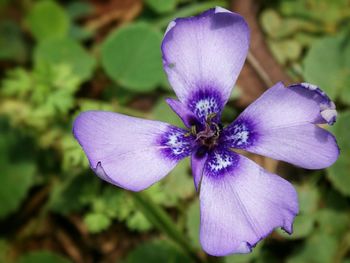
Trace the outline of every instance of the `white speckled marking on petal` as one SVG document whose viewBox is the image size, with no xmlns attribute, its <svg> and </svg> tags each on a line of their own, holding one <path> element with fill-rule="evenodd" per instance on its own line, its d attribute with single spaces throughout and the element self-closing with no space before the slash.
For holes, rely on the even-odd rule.
<svg viewBox="0 0 350 263">
<path fill-rule="evenodd" d="M 179 128 L 172 127 L 171 129 L 161 136 L 160 141 L 157 143 L 164 148 L 163 149 L 162 151 L 168 158 L 178 160 L 176 159 L 181 159 L 187 156 L 191 153 L 191 148 L 192 150 L 191 144 L 194 139 L 190 136 L 185 135 L 187 131 L 183 130 Z"/>
</svg>

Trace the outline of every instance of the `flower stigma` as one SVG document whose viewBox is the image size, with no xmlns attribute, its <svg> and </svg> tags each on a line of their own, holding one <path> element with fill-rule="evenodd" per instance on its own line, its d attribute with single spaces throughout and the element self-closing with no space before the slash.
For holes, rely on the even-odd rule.
<svg viewBox="0 0 350 263">
<path fill-rule="evenodd" d="M 206 118 L 204 129 L 198 132 L 198 129 L 196 125 L 192 125 L 190 131 L 186 135 L 186 136 L 190 136 L 191 135 L 195 136 L 195 141 L 199 142 L 202 146 L 204 146 L 209 149 L 211 149 L 218 145 L 218 140 L 223 127 L 221 123 L 218 124 L 212 120 L 216 117 L 216 113 L 210 113 Z"/>
</svg>

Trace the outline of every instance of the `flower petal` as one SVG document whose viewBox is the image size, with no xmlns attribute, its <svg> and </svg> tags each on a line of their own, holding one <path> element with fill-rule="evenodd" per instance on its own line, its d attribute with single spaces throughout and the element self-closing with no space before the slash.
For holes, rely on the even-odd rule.
<svg viewBox="0 0 350 263">
<path fill-rule="evenodd" d="M 292 223 L 298 211 L 297 193 L 291 184 L 282 178 L 268 172 L 250 160 L 245 157 L 228 150 L 216 150 L 210 154 L 206 163 L 204 173 L 201 184 L 200 197 L 201 220 L 200 233 L 200 239 L 203 249 L 208 253 L 215 256 L 222 256 L 233 253 L 249 253 L 254 246 L 263 238 L 270 234 L 275 227 L 281 227 L 286 231 L 292 233 Z"/>
<path fill-rule="evenodd" d="M 335 120 L 336 116 L 335 105 L 320 89 L 306 84 L 293 85 L 287 88 L 284 87 L 282 83 L 278 83 L 267 91 L 257 100 L 253 103 L 230 125 L 222 132 L 222 142 L 233 148 L 239 148 L 254 153 L 270 157 L 274 159 L 285 161 L 304 168 L 313 169 L 321 169 L 330 166 L 338 158 L 339 152 L 335 137 L 329 132 L 314 124 L 327 123 L 332 124 Z"/>
<path fill-rule="evenodd" d="M 73 125 L 73 133 L 85 152 L 90 162 L 91 167 L 99 177 L 108 182 L 132 191 L 136 191 L 143 190 L 161 179 L 171 171 L 181 159 L 191 154 L 191 137 L 185 135 L 186 131 L 168 124 L 160 122 L 140 119 L 110 112 L 98 111 L 89 111 L 81 114 L 77 117 Z"/>
<path fill-rule="evenodd" d="M 170 23 L 164 37 L 162 45 L 163 61 L 164 68 L 171 84 L 180 101 L 184 104 L 201 119 L 211 113 L 215 113 L 219 115 L 224 105 L 227 101 L 229 97 L 233 86 L 240 72 L 247 55 L 249 43 L 249 29 L 243 17 L 222 8 L 217 7 L 194 17 L 176 19 Z"/>
</svg>

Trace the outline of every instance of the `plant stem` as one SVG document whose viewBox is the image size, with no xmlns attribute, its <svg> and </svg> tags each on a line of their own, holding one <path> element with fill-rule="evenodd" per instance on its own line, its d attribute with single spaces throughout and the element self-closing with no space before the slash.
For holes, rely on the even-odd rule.
<svg viewBox="0 0 350 263">
<path fill-rule="evenodd" d="M 147 219 L 159 230 L 164 233 L 184 250 L 195 262 L 203 262 L 197 255 L 196 251 L 188 241 L 183 233 L 178 229 L 176 225 L 168 215 L 161 207 L 154 203 L 152 199 L 143 192 L 139 192 L 137 193 L 133 193 L 132 196 L 136 204 L 141 210 Z"/>
<path fill-rule="evenodd" d="M 254 69 L 264 83 L 267 87 L 271 87 L 273 84 L 272 80 L 271 79 L 268 74 L 260 64 L 259 62 L 251 52 L 249 52 L 247 58 L 247 60 Z"/>
</svg>

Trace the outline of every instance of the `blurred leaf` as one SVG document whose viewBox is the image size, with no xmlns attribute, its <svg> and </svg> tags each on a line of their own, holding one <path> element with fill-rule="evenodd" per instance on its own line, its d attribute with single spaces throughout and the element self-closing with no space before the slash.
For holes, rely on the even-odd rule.
<svg viewBox="0 0 350 263">
<path fill-rule="evenodd" d="M 260 258 L 260 254 L 262 246 L 263 246 L 263 242 L 259 242 L 256 247 L 254 247 L 251 253 L 245 254 L 235 254 L 230 256 L 226 256 L 224 259 L 224 263 L 246 263 L 251 262 L 256 259 Z"/>
<path fill-rule="evenodd" d="M 113 106 L 109 103 L 107 103 L 103 101 L 89 99 L 83 98 L 85 99 L 80 99 L 78 102 L 80 112 L 91 110 L 97 110 L 112 111 L 114 110 Z"/>
<path fill-rule="evenodd" d="M 70 171 L 75 168 L 79 167 L 83 168 L 87 168 L 89 167 L 89 163 L 80 145 L 79 144 L 72 135 L 73 134 L 69 133 L 64 135 L 61 139 L 62 147 L 63 158 L 62 163 L 62 169 L 65 171 Z"/>
<path fill-rule="evenodd" d="M 72 1 L 74 2 L 70 2 L 67 6 L 67 12 L 69 16 L 72 20 L 78 19 L 92 14 L 93 10 L 93 6 L 88 2 L 80 1 Z"/>
<path fill-rule="evenodd" d="M 34 164 L 29 162 L 22 162 L 19 163 L 2 167 L 2 172 L 0 188 L 0 198 L 1 202 L 0 213 L 0 218 L 1 218 L 16 210 L 19 206 L 26 196 L 28 191 L 33 184 L 33 180 L 34 176 L 35 168 Z"/>
<path fill-rule="evenodd" d="M 292 235 L 286 234 L 283 230 L 279 229 L 276 231 L 284 237 L 290 239 L 297 239 L 304 238 L 310 235 L 314 228 L 316 220 L 315 214 L 317 211 L 320 198 L 319 192 L 317 188 L 313 184 L 309 183 L 305 183 L 297 186 L 298 197 L 299 201 L 299 213 L 296 217 L 293 224 L 293 231 Z"/>
<path fill-rule="evenodd" d="M 299 43 L 299 44 L 303 46 L 310 47 L 313 43 L 315 41 L 319 38 L 319 36 L 312 34 L 304 32 L 297 32 L 293 37 L 293 39 Z"/>
<path fill-rule="evenodd" d="M 141 262 L 154 263 L 164 262 L 179 263 L 189 263 L 193 261 L 189 258 L 178 248 L 170 242 L 166 240 L 154 240 L 140 245 L 130 252 L 127 257 L 122 263 L 137 263 Z"/>
<path fill-rule="evenodd" d="M 200 248 L 199 236 L 200 218 L 200 211 L 199 202 L 198 198 L 192 202 L 187 210 L 186 217 L 186 228 L 190 239 L 192 244 L 197 248 Z"/>
<path fill-rule="evenodd" d="M 17 140 L 14 134 L 10 135 L 3 132 L 0 137 L 0 160 L 1 172 L 0 177 L 1 181 L 0 188 L 0 198 L 1 202 L 0 209 L 0 218 L 3 218 L 17 209 L 26 196 L 30 188 L 34 183 L 34 178 L 36 167 L 34 163 L 30 159 L 24 160 L 11 160 L 9 155 L 11 150 L 15 150 L 20 151 L 19 145 L 21 142 Z"/>
<path fill-rule="evenodd" d="M 20 29 L 17 24 L 11 21 L 5 21 L 0 21 L 0 60 L 14 60 L 21 63 L 25 61 L 27 54 L 26 46 Z"/>
<path fill-rule="evenodd" d="M 129 195 L 122 189 L 117 188 L 113 186 L 108 186 L 104 188 L 104 192 L 93 200 L 93 211 L 96 212 L 103 213 L 112 219 L 117 219 L 121 221 L 126 220 L 135 209 L 135 205 Z"/>
<path fill-rule="evenodd" d="M 28 97 L 28 94 L 32 88 L 32 77 L 30 73 L 24 69 L 22 68 L 15 68 L 6 72 L 6 77 L 2 80 L 1 85 L 1 94 L 7 96 L 11 97 L 14 96 L 21 98 L 19 99 L 24 99 Z"/>
<path fill-rule="evenodd" d="M 132 24 L 119 28 L 108 36 L 102 45 L 101 51 L 102 59 L 102 65 L 107 74 L 110 78 L 124 87 L 133 91 L 144 92 L 155 89 L 161 82 L 164 75 L 160 50 L 160 46 L 162 37 L 161 33 L 155 30 L 149 25 L 145 23 L 138 23 L 136 24 Z"/>
<path fill-rule="evenodd" d="M 315 212 L 315 217 L 318 224 L 318 232 L 323 233 L 336 238 L 338 242 L 343 239 L 348 231 L 350 224 L 350 216 L 348 212 L 348 203 L 345 197 L 333 190 L 330 190 L 325 188 L 324 191 L 325 198 L 324 203 L 325 207 Z"/>
<path fill-rule="evenodd" d="M 235 119 L 238 115 L 238 113 L 236 109 L 228 105 L 226 105 L 223 110 L 222 113 L 221 120 L 222 118 L 222 122 L 225 126 L 225 124 L 229 124 L 235 120 Z"/>
<path fill-rule="evenodd" d="M 80 41 L 84 41 L 92 38 L 93 36 L 93 32 L 78 25 L 73 24 L 70 28 L 69 33 L 69 37 L 70 37 L 76 40 Z"/>
<path fill-rule="evenodd" d="M 341 211 L 332 209 L 326 209 L 328 208 L 317 211 L 316 215 L 316 219 L 319 225 L 319 232 L 325 233 L 333 237 L 335 237 L 339 238 L 344 234 L 347 229 L 349 229 L 350 221 L 349 215 L 345 211 Z"/>
<path fill-rule="evenodd" d="M 262 12 L 260 18 L 261 24 L 265 32 L 271 37 L 277 39 L 281 39 L 292 35 L 296 33 L 301 31 L 315 33 L 322 31 L 322 27 L 316 23 L 300 18 L 281 17 L 279 13 L 275 10 L 271 9 L 267 9 Z"/>
<path fill-rule="evenodd" d="M 20 258 L 17 262 L 18 263 L 70 263 L 71 261 L 67 259 L 62 256 L 52 252 L 46 251 L 34 251 L 36 252 L 31 252 L 21 257 Z"/>
<path fill-rule="evenodd" d="M 283 230 L 279 228 L 277 231 L 280 235 L 287 239 L 299 239 L 304 238 L 310 235 L 312 232 L 314 228 L 315 222 L 315 217 L 314 215 L 306 214 L 300 214 L 302 215 L 297 215 L 293 223 L 293 233 L 290 235 Z"/>
<path fill-rule="evenodd" d="M 9 262 L 8 257 L 9 249 L 9 245 L 5 239 L 0 239 L 0 262 Z"/>
<path fill-rule="evenodd" d="M 349 174 L 350 168 L 350 142 L 349 138 L 350 120 L 350 112 L 341 112 L 338 116 L 337 122 L 332 129 L 336 137 L 341 151 L 338 159 L 332 166 L 327 169 L 327 174 L 328 178 L 332 183 L 334 187 L 344 195 L 350 196 L 350 178 Z"/>
<path fill-rule="evenodd" d="M 34 37 L 39 41 L 57 38 L 61 38 L 67 35 L 69 27 L 69 18 L 64 9 L 54 1 L 46 0 L 35 2 L 28 15 L 27 20 L 28 25 Z"/>
<path fill-rule="evenodd" d="M 303 185 L 297 186 L 298 197 L 299 201 L 299 207 L 300 213 L 305 214 L 312 214 L 317 210 L 320 197 L 317 188 L 311 184 L 305 183 Z"/>
<path fill-rule="evenodd" d="M 334 37 L 324 37 L 314 42 L 304 60 L 304 77 L 307 82 L 314 83 L 321 87 L 332 99 L 336 99 L 343 92 L 345 92 L 347 96 L 340 96 L 345 102 L 350 103 L 350 59 L 346 54 L 350 54 L 350 42 L 348 36 L 342 33 Z"/>
<path fill-rule="evenodd" d="M 275 252 L 271 249 L 272 250 L 265 250 L 261 249 L 259 252 L 259 256 L 254 260 L 254 263 L 280 263 L 280 257 L 274 253 L 272 252 Z"/>
<path fill-rule="evenodd" d="M 134 230 L 141 232 L 142 232 L 150 230 L 153 226 L 152 225 L 142 212 L 135 210 L 127 219 L 127 225 L 129 229 Z"/>
<path fill-rule="evenodd" d="M 162 189 L 161 189 L 165 196 L 165 198 L 162 204 L 168 206 L 174 206 L 181 200 L 191 197 L 195 193 L 195 189 L 192 176 L 191 177 L 189 173 L 190 167 L 188 157 L 184 160 L 180 161 L 178 165 L 173 169 L 165 179 L 160 182 Z"/>
<path fill-rule="evenodd" d="M 278 30 L 279 30 L 281 26 L 282 18 L 275 10 L 269 9 L 265 9 L 261 14 L 260 19 L 260 23 L 265 32 L 269 35 L 273 37 Z"/>
<path fill-rule="evenodd" d="M 39 44 L 36 48 L 34 52 L 34 59 L 36 64 L 42 63 L 45 64 L 45 63 L 53 65 L 58 64 L 65 64 L 69 65 L 74 75 L 78 76 L 81 80 L 85 81 L 91 77 L 96 65 L 96 61 L 79 43 L 73 40 L 66 38 L 61 39 L 56 39 L 45 41 Z"/>
<path fill-rule="evenodd" d="M 350 17 L 350 6 L 348 0 L 335 0 L 337 1 L 319 0 L 316 1 L 312 0 L 285 0 L 280 2 L 279 8 L 283 15 L 288 16 L 302 17 L 307 19 L 317 21 L 326 31 L 334 32 L 336 25 L 346 18 Z"/>
<path fill-rule="evenodd" d="M 56 182 L 54 185 L 52 193 L 51 192 L 48 207 L 53 211 L 62 214 L 67 214 L 72 212 L 76 212 L 80 211 L 88 205 L 94 202 L 99 193 L 101 185 L 100 180 L 91 173 L 80 175 L 73 177 L 69 177 L 61 181 Z"/>
<path fill-rule="evenodd" d="M 97 233 L 107 229 L 111 224 L 111 221 L 109 217 L 102 213 L 88 213 L 84 218 L 84 222 L 91 233 Z"/>
<path fill-rule="evenodd" d="M 333 262 L 332 259 L 334 258 L 338 243 L 337 238 L 331 235 L 328 235 L 324 233 L 316 233 L 304 242 L 306 243 L 298 249 L 288 258 L 287 263 L 306 263 L 304 262 L 313 263 L 328 263 Z"/>
<path fill-rule="evenodd" d="M 178 0 L 165 0 L 167 1 L 161 0 L 145 0 L 146 4 L 153 10 L 158 13 L 166 13 L 174 10 L 176 6 Z"/>
<path fill-rule="evenodd" d="M 288 39 L 289 40 L 277 41 L 270 41 L 268 42 L 272 52 L 274 56 L 275 56 L 279 63 L 284 64 L 291 61 L 297 61 L 300 56 L 302 51 L 302 47 L 299 42 L 294 40 Z"/>
<path fill-rule="evenodd" d="M 165 99 L 168 97 L 161 97 L 156 104 L 153 109 L 152 114 L 154 118 L 154 119 L 165 122 L 169 123 L 178 127 L 184 127 L 184 125 L 182 121 L 166 102 Z"/>
</svg>

